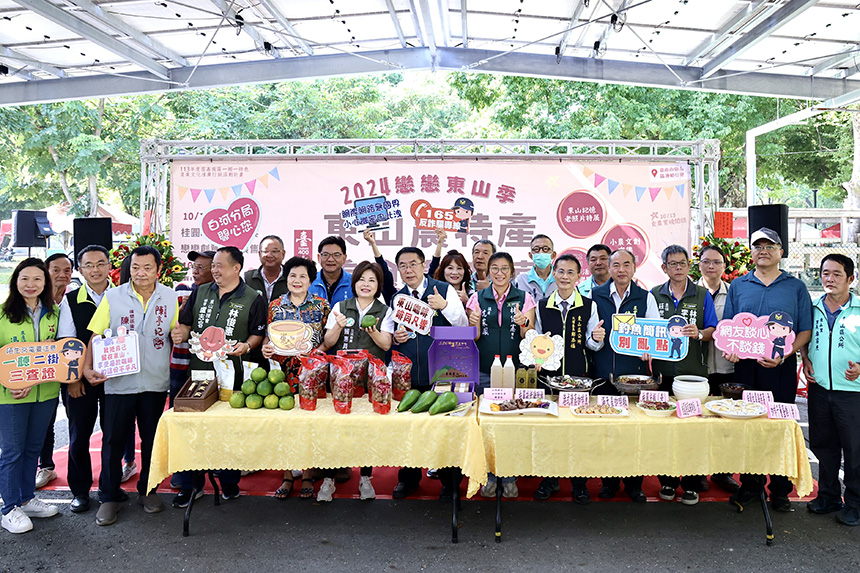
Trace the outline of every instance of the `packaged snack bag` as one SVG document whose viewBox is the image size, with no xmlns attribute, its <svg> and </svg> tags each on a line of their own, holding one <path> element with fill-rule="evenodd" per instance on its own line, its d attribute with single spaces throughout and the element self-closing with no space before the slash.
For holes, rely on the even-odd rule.
<svg viewBox="0 0 860 573">
<path fill-rule="evenodd" d="M 351 376 L 355 387 L 353 393 L 354 397 L 360 397 L 364 395 L 367 388 L 369 361 L 373 357 L 368 350 L 339 350 L 336 355 L 349 361 L 352 367 L 352 371 Z"/>
<path fill-rule="evenodd" d="M 411 389 L 411 370 L 412 364 L 411 360 L 404 355 L 396 351 L 393 351 L 390 365 L 393 366 L 392 375 L 392 393 L 395 400 L 402 400 L 404 394 Z"/>
<path fill-rule="evenodd" d="M 316 410 L 319 385 L 323 382 L 324 372 L 328 367 L 327 361 L 318 357 L 308 356 L 301 356 L 299 359 L 300 369 L 298 375 L 298 380 L 299 402 L 301 409 L 308 410 Z"/>
<path fill-rule="evenodd" d="M 369 393 L 374 411 L 380 414 L 388 414 L 391 408 L 392 390 L 392 384 L 387 374 L 387 369 L 381 361 L 375 359 L 371 361 L 370 372 Z"/>
</svg>

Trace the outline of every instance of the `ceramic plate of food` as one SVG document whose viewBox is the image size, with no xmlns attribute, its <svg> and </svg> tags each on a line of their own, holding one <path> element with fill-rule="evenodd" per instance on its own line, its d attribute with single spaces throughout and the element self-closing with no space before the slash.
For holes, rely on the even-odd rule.
<svg viewBox="0 0 860 573">
<path fill-rule="evenodd" d="M 655 417 L 670 417 L 676 412 L 676 404 L 672 402 L 640 401 L 636 405 L 646 414 Z"/>
<path fill-rule="evenodd" d="M 740 400 L 726 399 L 721 400 L 711 401 L 705 404 L 706 409 L 715 414 L 722 417 L 736 419 L 749 419 L 759 417 L 767 413 L 767 409 L 764 405 L 757 403 Z"/>
<path fill-rule="evenodd" d="M 486 400 L 482 398 L 479 407 L 479 412 L 484 414 L 499 415 L 549 415 L 558 416 L 558 403 L 548 400 L 528 400 L 516 399 L 501 401 L 494 401 Z"/>
<path fill-rule="evenodd" d="M 587 417 L 624 417 L 629 416 L 629 411 L 626 409 L 613 407 L 605 404 L 603 405 L 596 405 L 580 406 L 575 408 L 571 408 L 571 412 L 574 416 Z"/>
</svg>

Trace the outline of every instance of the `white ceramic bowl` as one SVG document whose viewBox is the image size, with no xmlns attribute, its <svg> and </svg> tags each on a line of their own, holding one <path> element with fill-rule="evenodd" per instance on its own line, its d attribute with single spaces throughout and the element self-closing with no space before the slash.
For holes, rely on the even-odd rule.
<svg viewBox="0 0 860 573">
<path fill-rule="evenodd" d="M 704 377 L 692 375 L 681 375 L 674 378 L 673 382 L 696 383 L 708 383 L 708 379 Z"/>
<path fill-rule="evenodd" d="M 679 400 L 685 399 L 698 398 L 703 401 L 709 394 L 709 386 L 707 382 L 701 383 L 699 382 L 693 383 L 681 381 L 680 384 L 677 380 L 673 382 L 672 390 L 675 397 Z"/>
</svg>

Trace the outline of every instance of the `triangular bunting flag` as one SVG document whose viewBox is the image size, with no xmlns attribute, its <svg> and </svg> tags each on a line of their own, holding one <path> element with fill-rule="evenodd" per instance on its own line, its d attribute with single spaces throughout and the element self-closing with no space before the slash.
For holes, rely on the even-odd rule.
<svg viewBox="0 0 860 573">
<path fill-rule="evenodd" d="M 675 187 L 675 188 L 683 199 L 684 196 L 685 184 L 681 184 L 676 186 Z"/>
<path fill-rule="evenodd" d="M 207 198 L 209 203 L 211 203 L 212 198 L 214 197 L 215 189 L 205 189 L 204 192 Z"/>
<path fill-rule="evenodd" d="M 233 190 L 235 196 L 237 197 L 241 195 L 242 185 L 241 184 L 232 186 L 232 190 Z"/>
<path fill-rule="evenodd" d="M 586 167 L 583 166 L 582 171 L 583 169 L 583 175 L 587 178 L 591 176 L 594 172 L 590 169 Z"/>
<path fill-rule="evenodd" d="M 279 176 L 278 169 L 279 168 L 275 167 L 269 173 L 272 177 L 279 181 L 280 180 Z"/>
<path fill-rule="evenodd" d="M 202 190 L 200 189 L 190 189 L 192 199 L 195 203 Z"/>
<path fill-rule="evenodd" d="M 256 181 L 258 180 L 254 179 L 245 183 L 245 185 L 250 193 L 253 195 L 255 190 Z"/>
<path fill-rule="evenodd" d="M 224 188 L 219 188 L 218 190 L 223 200 L 226 201 L 228 192 L 230 190 L 229 186 Z"/>
<path fill-rule="evenodd" d="M 258 180 L 264 187 L 268 188 L 268 181 L 269 175 L 265 174 L 258 178 Z"/>
<path fill-rule="evenodd" d="M 637 187 L 639 186 L 635 187 L 637 202 L 639 201 L 646 190 L 646 187 Z"/>
<path fill-rule="evenodd" d="M 671 199 L 671 195 L 672 193 L 673 187 L 664 187 L 663 190 L 667 198 L 667 199 Z"/>
<path fill-rule="evenodd" d="M 614 190 L 618 187 L 619 183 L 619 182 L 611 180 L 608 180 L 607 185 L 609 194 L 612 194 Z"/>
<path fill-rule="evenodd" d="M 177 186 L 177 188 L 178 196 L 180 200 L 184 198 L 184 197 L 187 193 L 189 189 L 187 187 Z"/>
<path fill-rule="evenodd" d="M 595 173 L 594 176 L 594 184 L 595 188 L 599 186 L 602 182 L 606 180 L 606 178 L 600 175 Z"/>
<path fill-rule="evenodd" d="M 652 200 L 652 203 L 656 198 L 656 197 L 662 189 L 663 188 L 657 187 L 652 187 L 648 189 Z"/>
<path fill-rule="evenodd" d="M 625 198 L 633 188 L 633 185 L 627 184 L 622 184 L 622 188 L 624 196 Z"/>
</svg>

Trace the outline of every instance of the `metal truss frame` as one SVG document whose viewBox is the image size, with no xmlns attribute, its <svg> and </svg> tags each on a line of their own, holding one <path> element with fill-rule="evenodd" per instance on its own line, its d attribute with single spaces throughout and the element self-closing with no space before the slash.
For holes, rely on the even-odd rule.
<svg viewBox="0 0 860 573">
<path fill-rule="evenodd" d="M 718 203 L 718 171 L 720 156 L 719 140 L 707 139 L 691 141 L 621 140 L 455 140 L 407 139 L 375 140 L 371 139 L 331 140 L 209 140 L 189 141 L 150 139 L 141 141 L 141 186 L 140 209 L 142 219 L 149 211 L 151 231 L 166 231 L 169 196 L 169 164 L 175 161 L 293 160 L 298 161 L 328 160 L 351 161 L 374 159 L 417 161 L 466 159 L 488 161 L 527 161 L 574 160 L 585 161 L 686 162 L 690 164 L 694 192 L 690 195 L 695 213 L 695 222 L 690 232 L 695 237 L 710 231 L 713 211 Z"/>
</svg>

